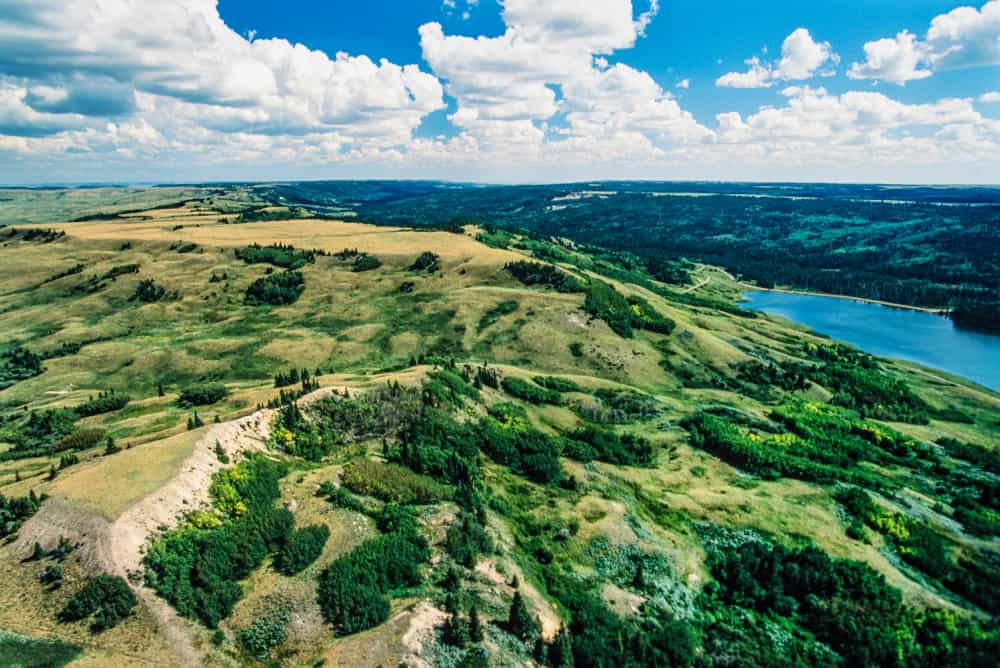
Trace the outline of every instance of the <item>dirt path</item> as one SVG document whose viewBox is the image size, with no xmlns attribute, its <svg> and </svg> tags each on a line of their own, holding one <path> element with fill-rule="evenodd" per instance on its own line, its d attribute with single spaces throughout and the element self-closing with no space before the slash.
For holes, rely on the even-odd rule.
<svg viewBox="0 0 1000 668">
<path fill-rule="evenodd" d="M 196 442 L 192 452 L 182 463 L 177 474 L 157 489 L 134 503 L 112 522 L 93 512 L 82 509 L 64 499 L 56 497 L 49 499 L 19 533 L 18 549 L 27 555 L 36 541 L 48 546 L 64 536 L 79 546 L 79 556 L 95 570 L 119 575 L 128 581 L 140 601 L 151 613 L 161 634 L 175 655 L 179 666 L 204 666 L 205 658 L 193 641 L 197 627 L 194 622 L 181 618 L 171 606 L 143 583 L 143 560 L 150 537 L 175 527 L 186 513 L 210 504 L 209 490 L 213 476 L 224 467 L 216 453 L 216 444 L 220 446 L 232 462 L 238 462 L 243 452 L 265 450 L 275 410 L 263 409 L 245 417 L 208 427 Z M 307 404 L 335 393 L 354 393 L 341 385 L 322 388 L 299 400 L 300 404 Z"/>
<path fill-rule="evenodd" d="M 687 287 L 679 291 L 680 294 L 686 294 L 694 291 L 708 284 L 710 280 L 710 277 L 706 277 L 700 280 L 702 281 Z"/>
<path fill-rule="evenodd" d="M 198 666 L 203 664 L 203 658 L 192 642 L 188 622 L 179 618 L 175 610 L 152 590 L 143 584 L 142 560 L 149 537 L 162 529 L 174 527 L 184 514 L 209 503 L 209 489 L 213 475 L 223 467 L 215 452 L 217 442 L 233 462 L 237 461 L 242 452 L 265 449 L 273 410 L 261 410 L 243 418 L 211 426 L 197 442 L 194 451 L 182 465 L 180 473 L 154 492 L 132 505 L 98 538 L 97 557 L 107 570 L 127 578 L 141 601 L 152 613 L 169 646 L 173 648 L 182 665 Z"/>
</svg>

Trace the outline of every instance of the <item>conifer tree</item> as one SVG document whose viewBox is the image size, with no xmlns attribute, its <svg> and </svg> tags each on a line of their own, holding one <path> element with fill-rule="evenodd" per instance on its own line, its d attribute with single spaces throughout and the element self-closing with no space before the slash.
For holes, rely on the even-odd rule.
<svg viewBox="0 0 1000 668">
<path fill-rule="evenodd" d="M 535 618 L 531 615 L 519 590 L 515 592 L 509 612 L 507 623 L 507 630 L 512 634 L 521 639 L 526 641 L 533 638 L 539 634 L 539 624 Z"/>
<path fill-rule="evenodd" d="M 484 632 L 477 608 L 474 604 L 469 611 L 469 621 L 468 625 L 469 637 L 472 642 L 481 642 L 484 638 Z"/>
</svg>

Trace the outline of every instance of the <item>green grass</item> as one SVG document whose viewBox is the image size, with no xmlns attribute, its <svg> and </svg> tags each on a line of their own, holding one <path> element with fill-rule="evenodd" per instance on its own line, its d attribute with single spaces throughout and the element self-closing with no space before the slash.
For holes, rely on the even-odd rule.
<svg viewBox="0 0 1000 668">
<path fill-rule="evenodd" d="M 780 480 L 765 466 L 749 476 L 743 461 L 697 449 L 680 423 L 700 409 L 733 426 L 740 446 L 752 431 L 779 447 L 779 433 L 794 434 L 806 462 L 831 466 L 828 444 L 807 433 L 808 424 L 780 422 L 782 411 L 801 395 L 826 407 L 834 393 L 822 387 L 748 392 L 737 366 L 753 359 L 777 364 L 810 362 L 801 341 L 824 342 L 784 322 L 741 317 L 735 306 L 737 285 L 709 266 L 696 269 L 711 282 L 684 298 L 642 275 L 560 246 L 550 260 L 578 263 L 577 281 L 603 270 L 601 294 L 591 299 L 592 319 L 583 309 L 586 296 L 519 282 L 503 266 L 532 251 L 548 254 L 550 242 L 533 242 L 521 255 L 476 244 L 469 237 L 440 233 L 382 232 L 369 228 L 323 237 L 325 222 L 222 225 L 180 208 L 146 226 L 116 221 L 72 224 L 67 238 L 49 244 L 18 242 L 0 250 L 0 326 L 8 338 L 38 353 L 60 349 L 68 354 L 43 360 L 44 372 L 0 391 L 0 415 L 80 404 L 88 395 L 112 389 L 133 398 L 124 409 L 80 422 L 110 431 L 122 446 L 134 440 L 135 448 L 90 462 L 91 451 L 52 482 L 43 481 L 50 459 L 5 462 L 0 472 L 0 492 L 12 496 L 46 492 L 77 500 L 81 510 L 100 512 L 111 520 L 138 496 L 153 492 L 180 467 L 197 433 L 183 429 L 190 411 L 176 406 L 177 395 L 185 386 L 225 382 L 231 397 L 198 410 L 207 421 L 244 414 L 274 397 L 273 375 L 291 368 L 324 368 L 323 384 L 373 389 L 397 381 L 412 387 L 454 356 L 458 369 L 432 378 L 428 402 L 451 406 L 459 423 L 474 425 L 512 397 L 500 387 L 474 390 L 460 379 L 463 365 L 489 364 L 525 401 L 523 421 L 564 453 L 540 485 L 492 459 L 482 458 L 490 527 L 499 547 L 482 557 L 523 575 L 533 601 L 545 601 L 547 560 L 574 573 L 592 573 L 588 545 L 603 537 L 617 552 L 630 545 L 665 556 L 678 587 L 710 579 L 695 527 L 707 522 L 737 529 L 760 528 L 796 546 L 811 541 L 837 557 L 860 560 L 876 569 L 915 606 L 966 605 L 955 593 L 946 604 L 939 588 L 924 581 L 882 545 L 850 540 L 829 483 L 847 470 L 892 488 L 915 505 L 893 512 L 927 516 L 954 548 L 956 561 L 979 558 L 973 542 L 954 526 L 955 511 L 933 485 L 944 480 L 934 461 L 897 454 L 838 468 L 820 483 L 800 480 L 791 467 Z M 342 480 L 374 507 L 385 501 L 418 503 L 423 522 L 444 534 L 455 511 L 446 498 L 458 488 L 377 460 L 401 446 L 395 438 L 366 437 L 334 446 L 325 459 L 293 472 L 283 483 L 282 503 L 296 501 L 296 526 L 324 523 L 334 536 L 316 563 L 291 580 L 262 567 L 250 575 L 231 630 L 246 629 L 270 594 L 278 591 L 317 618 L 313 576 L 371 532 L 371 525 L 313 495 L 320 483 Z M 987 448 L 1000 440 L 1000 398 L 964 382 L 929 375 L 903 363 L 893 363 L 887 372 L 930 406 L 928 424 L 886 424 L 875 410 L 852 419 L 851 428 L 867 423 L 928 443 L 946 437 Z M 377 271 L 353 272 L 350 264 L 321 255 L 299 267 L 307 286 L 295 303 L 252 308 L 243 303 L 245 290 L 266 268 L 237 260 L 231 249 L 274 244 L 287 230 L 297 247 L 336 251 L 357 246 L 383 261 Z M 179 297 L 144 306 L 128 300 L 138 281 L 149 277 Z M 939 462 L 945 471 L 992 460 L 982 450 L 952 447 Z M 330 646 L 328 627 L 288 654 L 308 666 Z M 138 274 L 122 274 L 93 293 L 72 292 L 73 286 L 126 264 L 139 264 Z M 441 256 L 439 272 L 411 272 L 416 248 Z M 482 611 L 494 622 L 505 614 L 506 594 L 485 596 Z M 607 432 L 589 453 L 581 429 L 598 420 Z M 636 592 L 622 579 L 607 598 L 627 603 Z M 950 406 L 973 419 L 947 423 L 932 417 Z M 47 282 L 54 272 L 82 262 L 85 271 Z M 641 444 L 641 457 L 621 457 L 616 449 L 621 444 Z M 412 598 L 439 595 L 435 578 Z M 179 254 L 170 244 L 197 243 L 199 252 Z M 858 435 L 848 429 L 837 437 L 847 448 Z M 575 433 L 581 436 L 574 449 L 561 440 Z M 125 234 L 134 234 L 131 247 L 121 250 Z M 402 282 L 412 281 L 412 292 L 399 292 Z"/>
</svg>

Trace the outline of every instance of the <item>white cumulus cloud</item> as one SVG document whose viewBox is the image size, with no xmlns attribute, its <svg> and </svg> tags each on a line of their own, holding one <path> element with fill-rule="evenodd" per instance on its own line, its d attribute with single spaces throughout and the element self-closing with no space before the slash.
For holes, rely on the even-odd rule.
<svg viewBox="0 0 1000 668">
<path fill-rule="evenodd" d="M 800 27 L 788 35 L 782 43 L 781 58 L 772 63 L 762 62 L 760 58 L 755 56 L 745 61 L 749 68 L 746 72 L 729 72 L 716 79 L 716 85 L 720 87 L 749 88 L 762 88 L 769 87 L 780 81 L 792 81 L 809 79 L 817 75 L 828 76 L 834 72 L 830 67 L 839 64 L 839 56 L 834 52 L 830 42 L 816 42 L 808 30 Z"/>
<path fill-rule="evenodd" d="M 1000 64 L 1000 0 L 991 0 L 978 9 L 966 6 L 960 7 L 933 19 L 924 40 L 904 29 L 893 38 L 885 38 L 864 44 L 865 61 L 853 63 L 847 75 L 856 79 L 871 79 L 903 85 L 907 82 L 930 77 L 936 71 Z"/>
<path fill-rule="evenodd" d="M 610 64 L 606 56 L 633 46 L 659 8 L 656 2 L 636 18 L 631 0 L 615 0 L 599 3 L 580 3 L 576 0 L 553 0 L 543 3 L 526 0 L 507 0 L 503 5 L 504 33 L 498 37 L 446 35 L 440 23 L 428 23 L 419 28 L 423 55 L 434 73 L 446 81 L 447 92 L 456 99 L 458 110 L 449 118 L 485 149 L 510 153 L 515 149 L 534 155 L 564 155 L 568 149 L 618 155 L 629 150 L 658 155 L 666 145 L 702 141 L 713 134 L 687 113 L 648 74 L 621 63 Z"/>
<path fill-rule="evenodd" d="M 414 65 L 403 66 L 339 52 L 332 60 L 325 53 L 280 39 L 248 39 L 232 31 L 219 16 L 215 0 L 176 0 L 156 3 L 139 0 L 34 0 L 30 4 L 0 0 L 0 66 L 6 84 L 25 89 L 20 102 L 39 113 L 73 116 L 128 116 L 135 112 L 136 95 L 149 95 L 147 113 L 155 116 L 160 107 L 196 123 L 199 117 L 211 118 L 213 127 L 275 134 L 337 131 L 373 140 L 372 130 L 384 129 L 391 143 L 413 131 L 425 114 L 444 106 L 439 81 Z"/>
</svg>

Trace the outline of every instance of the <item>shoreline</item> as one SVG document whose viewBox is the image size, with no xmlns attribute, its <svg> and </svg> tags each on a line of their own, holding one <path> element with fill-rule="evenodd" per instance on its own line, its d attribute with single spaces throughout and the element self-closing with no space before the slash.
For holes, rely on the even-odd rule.
<svg viewBox="0 0 1000 668">
<path fill-rule="evenodd" d="M 766 288 L 742 282 L 738 285 L 748 291 L 776 292 L 818 297 L 826 297 L 879 305 L 898 309 L 909 310 L 944 316 L 948 316 L 949 310 L 903 304 L 876 299 L 853 296 L 787 288 Z"/>
</svg>

